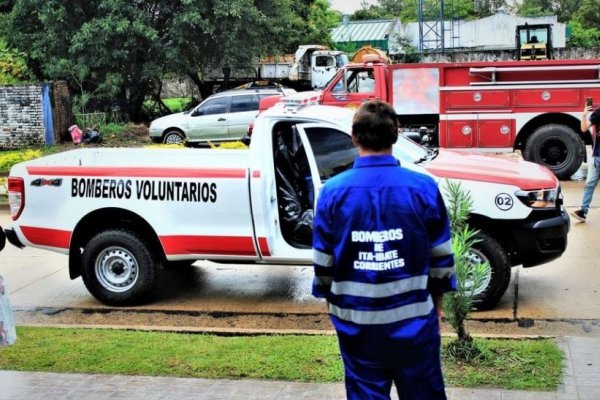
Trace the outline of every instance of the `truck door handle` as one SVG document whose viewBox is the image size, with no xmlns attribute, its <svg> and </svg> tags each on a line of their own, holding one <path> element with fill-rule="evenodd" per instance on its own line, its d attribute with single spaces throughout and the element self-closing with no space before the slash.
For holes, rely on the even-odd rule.
<svg viewBox="0 0 600 400">
<path fill-rule="evenodd" d="M 220 118 L 216 121 L 223 122 L 221 121 L 226 121 L 226 119 L 224 118 Z"/>
</svg>

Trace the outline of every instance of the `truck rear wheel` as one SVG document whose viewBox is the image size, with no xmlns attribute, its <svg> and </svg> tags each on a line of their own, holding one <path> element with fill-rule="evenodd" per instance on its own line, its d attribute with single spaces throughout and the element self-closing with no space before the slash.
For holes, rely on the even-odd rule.
<svg viewBox="0 0 600 400">
<path fill-rule="evenodd" d="M 472 251 L 467 255 L 473 264 L 482 264 L 487 262 L 489 266 L 487 273 L 482 283 L 478 287 L 474 289 L 474 307 L 479 310 L 485 310 L 492 309 L 499 301 L 506 291 L 510 282 L 511 272 L 511 265 L 508 256 L 498 241 L 490 236 L 482 232 L 478 232 L 477 236 L 478 242 L 474 245 Z"/>
<path fill-rule="evenodd" d="M 158 275 L 161 265 L 156 256 L 151 252 L 147 243 L 135 233 L 127 230 L 111 229 L 99 233 L 90 240 L 84 248 L 82 278 L 89 292 L 97 299 L 105 304 L 115 306 L 124 306 L 144 303 L 157 293 Z"/>
<path fill-rule="evenodd" d="M 532 135 L 527 139 L 523 153 L 523 157 L 527 160 L 546 166 L 560 179 L 567 179 L 573 175 L 580 167 L 584 159 L 585 146 L 583 141 L 579 135 L 572 129 L 565 125 L 557 124 L 549 124 L 536 129 Z"/>
</svg>

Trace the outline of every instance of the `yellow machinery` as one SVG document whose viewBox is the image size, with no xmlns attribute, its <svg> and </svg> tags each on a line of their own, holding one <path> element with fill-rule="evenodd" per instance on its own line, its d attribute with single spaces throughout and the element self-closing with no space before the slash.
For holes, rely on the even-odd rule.
<svg viewBox="0 0 600 400">
<path fill-rule="evenodd" d="M 552 55 L 552 24 L 535 24 L 531 25 L 527 24 L 517 26 L 515 35 L 516 39 L 516 47 L 517 59 L 522 60 L 544 60 L 553 58 Z"/>
</svg>

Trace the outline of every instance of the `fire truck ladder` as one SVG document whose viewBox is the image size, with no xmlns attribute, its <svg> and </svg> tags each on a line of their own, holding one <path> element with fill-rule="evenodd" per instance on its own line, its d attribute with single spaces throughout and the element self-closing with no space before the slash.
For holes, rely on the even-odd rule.
<svg viewBox="0 0 600 400">
<path fill-rule="evenodd" d="M 487 80 L 483 82 L 471 82 L 470 85 L 510 85 L 539 83 L 552 84 L 587 83 L 600 83 L 600 65 L 580 65 L 576 66 L 539 66 L 517 67 L 495 67 L 469 68 L 469 75 L 474 76 L 478 76 Z M 534 72 L 569 71 L 597 71 L 595 79 L 555 79 L 518 81 L 514 80 L 502 81 L 497 74 L 509 72 L 517 73 L 522 72 Z"/>
</svg>

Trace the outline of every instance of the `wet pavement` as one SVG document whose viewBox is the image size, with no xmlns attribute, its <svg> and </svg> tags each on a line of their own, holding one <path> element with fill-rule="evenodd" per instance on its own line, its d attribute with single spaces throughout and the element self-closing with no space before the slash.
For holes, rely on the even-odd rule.
<svg viewBox="0 0 600 400">
<path fill-rule="evenodd" d="M 175 399 L 179 400 L 256 399 L 266 400 L 271 399 L 336 400 L 345 398 L 344 386 L 340 383 L 319 384 L 277 381 L 249 380 L 218 380 L 183 378 L 81 374 L 66 374 L 35 372 L 0 371 L 0 400 L 52 400 L 73 399 L 98 400 L 113 399 L 134 400 Z M 600 338 L 568 337 L 557 339 L 560 346 L 565 351 L 565 363 L 562 383 L 555 392 L 516 391 L 491 388 L 446 388 L 448 400 L 600 400 Z M 392 398 L 397 399 L 395 393 Z"/>
<path fill-rule="evenodd" d="M 600 196 L 595 197 L 587 223 L 581 225 L 573 220 L 567 252 L 561 258 L 545 265 L 529 269 L 514 268 L 510 288 L 494 311 L 472 313 L 469 331 L 490 336 L 511 334 L 556 336 L 566 355 L 563 383 L 556 392 L 509 391 L 492 388 L 447 388 L 448 399 L 532 400 L 537 399 L 600 400 L 600 273 L 600 228 Z M 164 296 L 150 305 L 133 309 L 147 314 L 149 323 L 136 323 L 135 328 L 184 330 L 187 325 L 190 329 L 210 331 L 214 329 L 193 321 L 182 325 L 164 319 L 162 329 L 152 313 L 171 312 L 229 312 L 250 315 L 256 326 L 239 326 L 240 332 L 266 328 L 264 320 L 257 319 L 256 314 L 273 315 L 283 312 L 314 316 L 324 312 L 323 303 L 309 296 L 312 271 L 307 267 L 245 265 L 241 266 L 197 262 L 191 276 L 175 276 Z M 182 378 L 41 373 L 32 372 L 0 371 L 0 400 L 105 399 L 338 399 L 345 398 L 343 385 L 246 380 L 214 380 Z M 17 323 L 21 325 L 46 324 L 60 326 L 81 322 L 87 325 L 116 323 L 115 314 L 124 311 L 124 321 L 131 317 L 125 310 L 111 311 L 91 297 L 80 279 L 72 281 L 68 278 L 67 256 L 31 248 L 19 250 L 9 245 L 3 252 L 0 267 L 10 286 L 13 305 L 17 312 Z M 566 208 L 570 211 L 576 209 L 580 203 L 583 181 L 562 182 Z M 92 324 L 82 320 L 80 314 L 65 322 L 55 319 L 66 311 L 80 312 L 94 317 L 93 310 L 109 311 Z M 10 219 L 6 210 L 0 207 L 0 225 L 7 226 Z M 286 333 L 286 328 L 278 327 L 280 333 Z"/>
<path fill-rule="evenodd" d="M 496 333 L 600 336 L 600 273 L 600 247 L 596 245 L 600 241 L 600 195 L 595 197 L 588 221 L 584 224 L 572 222 L 568 248 L 562 257 L 547 264 L 527 269 L 520 267 L 513 268 L 511 284 L 495 310 L 471 313 L 471 322 L 476 333 Z M 193 268 L 185 272 L 169 274 L 163 285 L 165 289 L 157 300 L 145 306 L 122 310 L 142 310 L 155 313 L 155 325 L 169 325 L 177 313 L 196 312 L 222 312 L 246 316 L 244 322 L 258 324 L 264 315 L 288 314 L 315 315 L 325 313 L 324 303 L 310 295 L 312 268 L 308 266 L 218 264 L 199 260 Z M 62 310 L 111 310 L 91 297 L 81 279 L 69 280 L 67 255 L 33 248 L 18 249 L 9 245 L 0 254 L 0 269 L 7 280 L 19 323 L 36 324 L 60 324 L 77 323 L 81 315 L 68 322 Z M 566 181 L 562 183 L 565 205 L 569 211 L 576 209 L 581 198 L 582 181 Z M 104 314 L 104 323 L 96 314 L 93 324 L 120 324 L 117 312 Z M 0 225 L 9 227 L 10 217 L 6 208 L 0 208 Z M 178 326 L 202 326 L 197 323 L 179 321 Z M 160 318 L 161 311 L 171 312 L 169 318 Z M 146 321 L 139 319 L 134 325 L 148 325 Z M 252 314 L 262 314 L 252 322 Z M 86 314 L 88 320 L 93 314 Z M 244 328 L 241 320 L 239 328 Z"/>
</svg>

